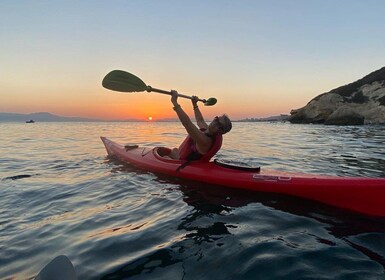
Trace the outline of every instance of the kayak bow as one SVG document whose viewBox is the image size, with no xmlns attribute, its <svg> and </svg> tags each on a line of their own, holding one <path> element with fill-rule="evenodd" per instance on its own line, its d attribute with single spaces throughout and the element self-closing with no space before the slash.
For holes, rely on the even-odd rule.
<svg viewBox="0 0 385 280">
<path fill-rule="evenodd" d="M 148 148 L 135 145 L 127 148 L 104 137 L 101 137 L 108 154 L 137 167 L 151 172 L 160 173 L 176 177 L 234 188 L 261 192 L 278 193 L 309 199 L 341 208 L 373 216 L 385 217 L 385 178 L 343 177 L 284 172 L 264 169 L 246 170 L 212 162 L 193 161 L 181 168 L 185 161 L 168 159 L 163 157 L 170 149 L 162 147 Z"/>
</svg>

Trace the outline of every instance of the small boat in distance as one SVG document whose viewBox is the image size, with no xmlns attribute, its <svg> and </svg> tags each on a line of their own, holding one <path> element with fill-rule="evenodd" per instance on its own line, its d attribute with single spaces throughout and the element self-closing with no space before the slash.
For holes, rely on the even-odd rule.
<svg viewBox="0 0 385 280">
<path fill-rule="evenodd" d="M 31 119 L 31 120 L 26 121 L 26 123 L 35 123 L 35 121 Z"/>
</svg>

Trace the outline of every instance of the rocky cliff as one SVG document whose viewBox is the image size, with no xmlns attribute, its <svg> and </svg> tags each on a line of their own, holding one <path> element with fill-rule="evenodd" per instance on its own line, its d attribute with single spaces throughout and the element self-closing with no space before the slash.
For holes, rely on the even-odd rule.
<svg viewBox="0 0 385 280">
<path fill-rule="evenodd" d="M 301 108 L 292 110 L 290 113 L 289 121 L 293 123 L 320 123 L 330 125 L 351 125 L 374 124 L 385 124 L 385 66 L 359 80 L 332 90 L 329 92 L 319 95 L 313 99 L 305 106 Z"/>
</svg>

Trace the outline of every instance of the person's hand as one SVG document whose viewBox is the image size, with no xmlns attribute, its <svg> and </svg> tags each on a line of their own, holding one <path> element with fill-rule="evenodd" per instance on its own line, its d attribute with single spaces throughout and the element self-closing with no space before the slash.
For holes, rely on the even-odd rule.
<svg viewBox="0 0 385 280">
<path fill-rule="evenodd" d="M 174 90 L 171 90 L 171 101 L 174 106 L 177 106 L 178 104 L 177 100 L 178 98 L 178 92 Z"/>
<path fill-rule="evenodd" d="M 196 96 L 192 96 L 192 99 L 191 100 L 194 108 L 197 107 L 197 103 L 199 100 L 200 99 Z"/>
</svg>

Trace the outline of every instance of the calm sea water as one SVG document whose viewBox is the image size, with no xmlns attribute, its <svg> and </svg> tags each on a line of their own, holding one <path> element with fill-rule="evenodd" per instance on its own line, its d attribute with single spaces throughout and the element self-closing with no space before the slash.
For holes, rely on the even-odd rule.
<svg viewBox="0 0 385 280">
<path fill-rule="evenodd" d="M 46 264 L 56 256 L 63 254 L 68 256 L 74 264 L 80 279 L 385 279 L 385 220 L 355 214 L 324 205 L 285 196 L 239 191 L 170 178 L 139 170 L 108 157 L 99 136 L 106 136 L 118 142 L 145 145 L 177 146 L 185 136 L 184 130 L 179 123 L 0 123 L 0 250 L 0 279 L 31 279 Z M 232 131 L 227 137 L 218 158 L 236 159 L 274 169 L 344 176 L 385 177 L 385 126 L 344 127 L 258 123 L 235 123 Z"/>
</svg>

